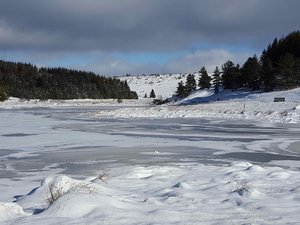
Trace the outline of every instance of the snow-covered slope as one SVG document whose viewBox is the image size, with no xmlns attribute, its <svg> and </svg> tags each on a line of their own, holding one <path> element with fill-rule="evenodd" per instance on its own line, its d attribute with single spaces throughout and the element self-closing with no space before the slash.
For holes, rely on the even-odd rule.
<svg viewBox="0 0 300 225">
<path fill-rule="evenodd" d="M 157 97 L 168 98 L 166 97 L 171 97 L 176 91 L 179 82 L 182 81 L 185 83 L 188 74 L 164 74 L 162 75 L 150 75 L 132 76 L 128 76 L 120 77 L 119 79 L 123 81 L 127 81 L 127 82 L 129 86 L 132 91 L 136 91 L 139 97 L 139 98 L 143 98 L 146 93 L 149 98 L 150 92 L 153 89 L 155 92 Z M 195 77 L 196 81 L 197 81 L 199 77 L 199 73 L 194 73 Z"/>
<path fill-rule="evenodd" d="M 233 92 L 226 90 L 216 94 L 211 90 L 203 90 L 195 92 L 185 99 L 165 105 L 134 109 L 135 108 L 122 108 L 112 111 L 101 111 L 95 114 L 96 116 L 103 117 L 140 117 L 163 118 L 169 118 L 188 117 L 199 118 L 240 119 L 259 120 L 273 122 L 277 122 L 300 123 L 300 88 L 291 90 L 266 93 L 253 92 L 245 90 L 242 90 Z M 274 102 L 274 97 L 285 97 L 286 101 L 284 102 Z"/>
</svg>

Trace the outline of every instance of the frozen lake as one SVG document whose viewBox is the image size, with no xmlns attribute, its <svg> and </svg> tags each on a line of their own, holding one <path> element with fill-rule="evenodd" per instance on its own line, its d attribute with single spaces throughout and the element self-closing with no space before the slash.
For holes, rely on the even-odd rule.
<svg viewBox="0 0 300 225">
<path fill-rule="evenodd" d="M 276 161 L 291 160 L 300 161 L 300 125 L 280 124 L 276 125 L 245 121 L 191 119 L 193 118 L 177 119 L 102 119 L 92 117 L 92 112 L 101 110 L 112 109 L 112 107 L 95 108 L 91 107 L 84 108 L 69 107 L 65 108 L 44 109 L 42 108 L 12 111 L 6 110 L 1 110 L 0 157 L 0 178 L 12 178 L 23 177 L 25 172 L 38 173 L 42 170 L 52 170 L 61 169 L 60 173 L 66 174 L 87 176 L 96 174 L 103 170 L 122 165 L 162 165 L 175 162 L 197 162 L 207 164 L 224 164 L 239 160 L 243 160 L 258 163 L 276 164 Z"/>
<path fill-rule="evenodd" d="M 137 118 L 127 119 L 119 119 L 97 118 L 93 117 L 93 112 L 113 109 L 113 107 L 58 107 L 54 108 L 37 108 L 33 109 L 5 110 L 0 110 L 0 201 L 11 201 L 38 186 L 44 177 L 62 174 L 79 179 L 97 175 L 108 172 L 113 176 L 117 168 L 140 167 L 163 167 L 178 164 L 183 165 L 200 164 L 208 166 L 220 167 L 237 162 L 246 161 L 262 167 L 266 166 L 271 167 L 279 166 L 284 169 L 300 170 L 300 126 L 288 124 L 271 124 L 259 122 L 226 120 L 209 120 L 196 118 L 148 119 Z"/>
</svg>

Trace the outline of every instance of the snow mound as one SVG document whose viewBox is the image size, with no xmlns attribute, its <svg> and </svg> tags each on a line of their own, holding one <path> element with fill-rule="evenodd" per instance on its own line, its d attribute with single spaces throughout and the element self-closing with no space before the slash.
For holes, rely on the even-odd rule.
<svg viewBox="0 0 300 225">
<path fill-rule="evenodd" d="M 17 200 L 17 203 L 22 206 L 25 211 L 29 213 L 34 214 L 38 213 L 46 209 L 53 204 L 58 200 L 65 195 L 69 194 L 80 193 L 89 193 L 96 192 L 96 189 L 92 182 L 86 181 L 82 181 L 76 180 L 66 176 L 58 176 L 56 177 L 48 177 L 41 181 L 41 186 L 32 190 L 28 194 Z"/>
<path fill-rule="evenodd" d="M 79 195 L 74 193 L 70 193 L 66 194 L 61 197 L 50 206 L 44 213 L 44 215 L 51 217 L 51 216 L 56 217 L 61 217 L 78 218 L 83 217 L 91 212 L 101 205 L 101 204 L 95 202 L 95 197 L 92 195 L 87 194 L 83 194 Z"/>
<path fill-rule="evenodd" d="M 257 172 L 261 172 L 265 170 L 261 167 L 256 165 L 252 165 L 250 166 L 246 169 L 246 170 L 250 172 L 255 172 L 253 173 Z"/>
<path fill-rule="evenodd" d="M 191 94 L 186 98 L 185 99 L 184 101 L 186 102 L 190 101 L 194 101 L 196 99 L 201 99 L 199 98 L 206 99 L 214 95 L 214 91 L 211 89 L 204 89 L 206 90 L 202 90 L 196 91 Z M 207 101 L 205 100 L 204 100 L 202 101 Z"/>
<path fill-rule="evenodd" d="M 23 210 L 21 206 L 15 203 L 1 203 L 0 201 L 0 222 L 3 221 L 12 220 L 10 219 L 15 219 L 26 216 L 29 214 L 26 214 Z"/>
</svg>

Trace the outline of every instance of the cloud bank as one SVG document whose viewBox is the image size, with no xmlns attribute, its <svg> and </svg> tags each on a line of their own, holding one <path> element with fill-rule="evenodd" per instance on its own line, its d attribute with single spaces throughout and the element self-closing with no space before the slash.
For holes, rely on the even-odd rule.
<svg viewBox="0 0 300 225">
<path fill-rule="evenodd" d="M 113 53 L 131 54 L 140 53 L 147 54 L 154 53 L 175 54 L 179 52 L 185 52 L 181 59 L 173 59 L 163 65 L 155 65 L 161 70 L 194 70 L 197 59 L 204 62 L 219 62 L 227 51 L 230 57 L 238 59 L 247 52 L 250 56 L 265 47 L 273 38 L 283 36 L 291 31 L 299 29 L 300 14 L 298 12 L 300 1 L 296 0 L 283 1 L 279 0 L 229 0 L 225 1 L 221 0 L 208 1 L 202 0 L 100 0 L 47 0 L 43 1 L 37 0 L 16 1 L 8 0 L 2 0 L 0 4 L 0 56 L 9 55 L 20 55 L 18 59 L 28 61 L 35 54 L 45 55 L 49 54 L 69 57 L 69 61 L 79 55 L 89 57 L 101 54 L 101 58 L 94 58 L 82 64 L 92 64 L 98 60 L 99 64 L 97 72 L 103 72 L 117 73 L 131 66 L 132 72 L 144 69 L 151 73 L 156 71 L 149 62 L 130 62 L 123 58 L 112 58 Z M 46 62 L 46 59 L 36 60 L 37 64 Z M 75 62 L 73 66 L 78 66 L 78 61 Z"/>
</svg>

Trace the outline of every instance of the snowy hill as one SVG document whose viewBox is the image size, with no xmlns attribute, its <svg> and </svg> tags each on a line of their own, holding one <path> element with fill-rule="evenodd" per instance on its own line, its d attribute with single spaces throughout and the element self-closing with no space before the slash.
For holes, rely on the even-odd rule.
<svg viewBox="0 0 300 225">
<path fill-rule="evenodd" d="M 300 123 L 300 87 L 292 90 L 264 93 L 242 90 L 233 92 L 228 90 L 221 91 L 217 94 L 214 94 L 213 90 L 206 90 L 196 91 L 188 97 L 179 101 L 160 106 L 155 106 L 137 109 L 129 108 L 121 108 L 117 110 L 96 113 L 96 117 L 109 117 L 126 118 L 130 117 L 145 118 L 208 118 L 229 119 L 242 120 L 240 119 L 255 120 L 273 122 L 296 123 Z M 274 102 L 275 97 L 285 97 L 285 102 Z"/>
<path fill-rule="evenodd" d="M 213 102 L 220 101 L 237 101 L 244 102 L 255 101 L 265 103 L 269 103 L 274 101 L 274 97 L 275 98 L 285 97 L 285 104 L 294 103 L 300 103 L 300 88 L 293 89 L 284 91 L 263 92 L 261 91 L 252 91 L 248 89 L 242 89 L 235 91 L 227 90 L 223 90 L 216 94 L 215 94 L 213 89 L 198 90 L 193 93 L 186 98 L 177 103 L 184 104 L 193 104 Z"/>
<path fill-rule="evenodd" d="M 123 81 L 127 81 L 127 82 L 129 86 L 132 91 L 136 91 L 139 97 L 139 98 L 143 98 L 146 93 L 149 98 L 150 91 L 153 89 L 155 92 L 157 97 L 168 98 L 166 97 L 171 97 L 176 91 L 179 82 L 182 81 L 185 83 L 188 74 L 166 74 L 158 75 L 154 74 L 156 75 L 147 75 L 133 76 L 129 76 L 119 77 L 119 79 Z M 199 77 L 199 73 L 194 73 L 196 81 L 198 81 Z"/>
</svg>

